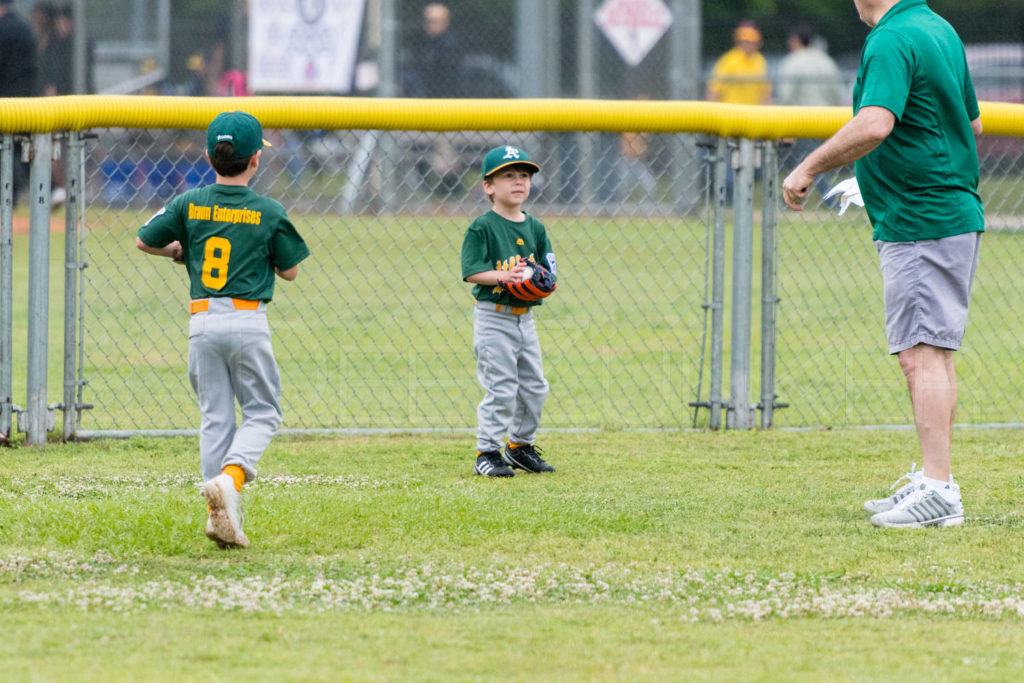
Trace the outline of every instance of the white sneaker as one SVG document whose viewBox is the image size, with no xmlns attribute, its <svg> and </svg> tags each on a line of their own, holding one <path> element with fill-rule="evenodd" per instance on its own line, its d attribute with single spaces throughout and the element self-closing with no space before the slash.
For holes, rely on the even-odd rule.
<svg viewBox="0 0 1024 683">
<path fill-rule="evenodd" d="M 899 488 L 893 495 L 886 498 L 876 499 L 866 501 L 863 506 L 866 511 L 872 514 L 883 512 L 893 509 L 898 503 L 906 497 L 921 483 L 923 476 L 923 469 L 915 471 L 916 467 L 916 463 L 912 463 L 911 471 L 899 478 L 891 485 L 889 490 L 892 491 L 904 479 L 908 480 L 908 483 Z"/>
<path fill-rule="evenodd" d="M 964 518 L 959 488 L 955 483 L 946 484 L 955 498 L 955 502 L 950 502 L 945 496 L 922 481 L 891 510 L 878 513 L 871 517 L 871 523 L 878 527 L 892 527 L 915 528 L 930 526 L 944 527 L 963 524 Z"/>
<path fill-rule="evenodd" d="M 249 542 L 242 529 L 241 493 L 236 490 L 233 478 L 227 474 L 222 474 L 204 483 L 203 489 L 210 511 L 205 534 L 221 548 L 248 547 Z"/>
</svg>

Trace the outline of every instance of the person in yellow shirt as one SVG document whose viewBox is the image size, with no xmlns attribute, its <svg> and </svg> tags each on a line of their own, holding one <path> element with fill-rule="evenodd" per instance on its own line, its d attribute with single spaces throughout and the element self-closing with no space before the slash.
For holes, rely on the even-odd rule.
<svg viewBox="0 0 1024 683">
<path fill-rule="evenodd" d="M 767 74 L 766 62 L 760 51 L 763 41 L 761 32 L 753 21 L 745 20 L 739 23 L 733 34 L 734 47 L 721 56 L 714 64 L 707 87 L 706 99 L 712 101 L 733 104 L 758 105 L 771 103 L 771 86 Z"/>
</svg>

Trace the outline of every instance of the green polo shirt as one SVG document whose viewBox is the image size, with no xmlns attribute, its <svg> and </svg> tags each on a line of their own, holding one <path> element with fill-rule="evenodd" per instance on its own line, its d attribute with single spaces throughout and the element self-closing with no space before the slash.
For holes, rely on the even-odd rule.
<svg viewBox="0 0 1024 683">
<path fill-rule="evenodd" d="M 877 240 L 895 242 L 935 239 L 984 229 L 984 212 L 978 191 L 979 167 L 974 135 L 970 123 L 980 115 L 961 40 L 949 23 L 933 12 L 923 0 L 899 0 L 872 29 L 865 42 L 853 94 L 854 113 L 867 106 L 883 106 L 896 116 L 896 126 L 882 144 L 855 164 L 856 175 Z"/>
<path fill-rule="evenodd" d="M 511 270 L 520 259 L 531 259 L 557 275 L 557 270 L 554 253 L 541 220 L 527 214 L 524 221 L 518 222 L 510 221 L 491 210 L 474 220 L 468 229 L 463 240 L 461 259 L 463 279 L 477 273 L 493 270 Z M 540 306 L 543 300 L 526 302 L 517 298 L 495 286 L 486 286 L 477 284 L 472 291 L 476 300 L 518 306 Z"/>
</svg>

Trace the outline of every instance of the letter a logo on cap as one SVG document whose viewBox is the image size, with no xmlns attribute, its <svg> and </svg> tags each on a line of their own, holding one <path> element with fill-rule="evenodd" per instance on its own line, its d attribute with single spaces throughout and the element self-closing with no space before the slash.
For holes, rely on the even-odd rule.
<svg viewBox="0 0 1024 683">
<path fill-rule="evenodd" d="M 504 159 L 520 159 L 520 153 L 519 149 L 511 146 L 505 146 L 505 152 Z"/>
</svg>

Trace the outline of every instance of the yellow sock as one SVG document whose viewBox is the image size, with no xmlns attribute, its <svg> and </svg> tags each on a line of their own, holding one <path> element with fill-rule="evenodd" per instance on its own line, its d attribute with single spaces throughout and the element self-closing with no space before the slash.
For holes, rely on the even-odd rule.
<svg viewBox="0 0 1024 683">
<path fill-rule="evenodd" d="M 515 444 L 511 442 L 508 442 L 508 447 L 511 449 L 516 449 L 522 446 L 522 444 Z"/>
<path fill-rule="evenodd" d="M 235 487 L 237 491 L 241 491 L 243 485 L 245 481 L 245 474 L 243 469 L 237 465 L 228 465 L 223 468 L 222 473 L 230 475 L 234 481 Z"/>
</svg>

